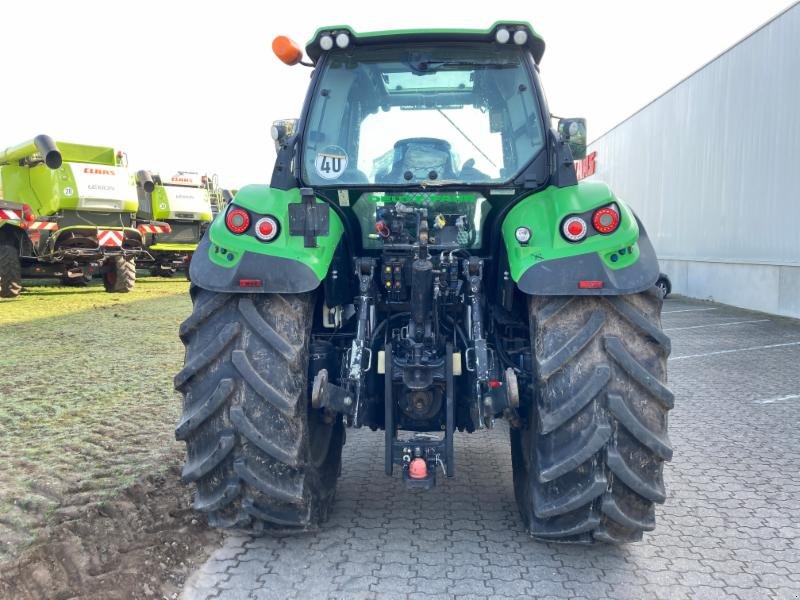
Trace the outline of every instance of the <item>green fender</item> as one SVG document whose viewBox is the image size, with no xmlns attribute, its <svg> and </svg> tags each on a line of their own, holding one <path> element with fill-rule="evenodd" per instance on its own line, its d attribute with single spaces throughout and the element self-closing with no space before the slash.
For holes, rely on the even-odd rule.
<svg viewBox="0 0 800 600">
<path fill-rule="evenodd" d="M 608 295 L 636 293 L 653 286 L 659 273 L 655 252 L 643 226 L 631 209 L 616 197 L 604 182 L 589 181 L 562 188 L 552 186 L 524 198 L 511 208 L 503 221 L 502 232 L 508 258 L 510 276 L 524 293 L 535 295 Z M 605 235 L 596 233 L 591 222 L 591 214 L 595 209 L 612 204 L 616 204 L 621 223 L 613 233 Z M 561 225 L 566 218 L 575 215 L 582 215 L 589 226 L 589 235 L 581 242 L 570 242 L 561 235 Z M 531 232 L 531 239 L 526 243 L 518 242 L 514 233 L 520 227 L 527 227 Z"/>
<path fill-rule="evenodd" d="M 289 205 L 301 203 L 300 189 L 280 190 L 264 185 L 250 185 L 240 189 L 229 206 L 217 216 L 200 242 L 190 264 L 190 276 L 193 284 L 206 289 L 219 292 L 270 293 L 303 293 L 317 288 L 326 275 L 344 230 L 341 218 L 326 204 L 329 225 L 327 234 L 316 237 L 316 247 L 306 247 L 303 235 L 290 235 Z M 238 206 L 250 212 L 250 228 L 240 236 L 231 232 L 225 226 L 225 214 Z M 262 242 L 253 233 L 254 223 L 263 216 L 272 216 L 279 224 L 279 234 L 272 242 Z"/>
</svg>

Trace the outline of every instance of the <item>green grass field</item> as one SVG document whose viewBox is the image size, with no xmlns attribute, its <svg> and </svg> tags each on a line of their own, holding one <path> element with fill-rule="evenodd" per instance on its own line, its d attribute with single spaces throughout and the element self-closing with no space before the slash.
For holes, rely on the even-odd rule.
<svg viewBox="0 0 800 600">
<path fill-rule="evenodd" d="M 14 555 L 25 543 L 32 541 L 52 513 L 68 514 L 72 508 L 91 502 L 100 502 L 142 475 L 157 472 L 180 461 L 182 449 L 172 434 L 180 412 L 180 399 L 172 385 L 172 377 L 182 365 L 184 351 L 177 334 L 179 324 L 191 311 L 187 282 L 182 279 L 140 278 L 131 294 L 107 294 L 99 281 L 85 288 L 67 288 L 39 281 L 26 281 L 26 289 L 17 300 L 0 300 L 0 511 L 0 561 Z"/>
</svg>

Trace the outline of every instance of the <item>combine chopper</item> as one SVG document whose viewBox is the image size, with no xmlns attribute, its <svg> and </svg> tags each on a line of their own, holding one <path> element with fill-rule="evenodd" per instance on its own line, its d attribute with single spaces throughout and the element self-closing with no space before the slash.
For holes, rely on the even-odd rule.
<svg viewBox="0 0 800 600">
<path fill-rule="evenodd" d="M 670 340 L 660 329 L 661 296 L 654 286 L 660 270 L 646 230 L 633 211 L 602 182 L 577 180 L 573 161 L 586 155 L 586 121 L 562 118 L 554 128 L 538 75 L 545 42 L 526 22 L 500 22 L 485 30 L 416 30 L 358 33 L 346 25 L 319 28 L 303 51 L 287 37 L 276 37 L 272 49 L 286 64 L 314 66 L 305 102 L 297 123 L 276 122 L 272 132 L 279 148 L 270 184 L 244 186 L 210 227 L 191 263 L 193 313 L 179 329 L 187 357 L 174 383 L 184 396 L 184 415 L 175 433 L 188 447 L 182 479 L 197 486 L 195 505 L 216 526 L 267 532 L 316 528 L 329 512 L 339 473 L 346 426 L 384 431 L 383 469 L 414 489 L 431 489 L 439 477 L 453 477 L 458 466 L 453 444 L 457 432 L 486 436 L 499 418 L 507 422 L 516 499 L 523 519 L 534 538 L 566 542 L 631 542 L 655 526 L 654 505 L 664 501 L 663 463 L 672 457 L 666 421 L 674 399 L 665 382 Z"/>
</svg>

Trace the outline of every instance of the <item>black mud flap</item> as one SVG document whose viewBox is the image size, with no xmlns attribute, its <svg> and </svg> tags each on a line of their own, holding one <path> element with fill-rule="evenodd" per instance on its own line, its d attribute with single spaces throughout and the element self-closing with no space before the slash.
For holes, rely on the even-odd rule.
<svg viewBox="0 0 800 600">
<path fill-rule="evenodd" d="M 637 241 L 640 254 L 639 259 L 631 266 L 616 270 L 609 269 L 603 262 L 597 253 L 588 254 L 545 261 L 528 268 L 522 275 L 517 283 L 518 288 L 523 292 L 530 295 L 585 295 L 590 296 L 631 294 L 645 291 L 654 285 L 659 275 L 660 270 L 656 254 L 643 225 L 637 217 L 640 235 Z M 596 287 L 581 288 L 578 284 L 585 281 L 594 283 Z"/>
<path fill-rule="evenodd" d="M 200 242 L 190 262 L 189 273 L 192 284 L 211 291 L 227 293 L 302 293 L 311 291 L 317 288 L 321 282 L 309 267 L 298 261 L 279 257 L 246 252 L 237 265 L 229 268 L 218 266 L 209 259 L 210 240 L 206 234 Z"/>
</svg>

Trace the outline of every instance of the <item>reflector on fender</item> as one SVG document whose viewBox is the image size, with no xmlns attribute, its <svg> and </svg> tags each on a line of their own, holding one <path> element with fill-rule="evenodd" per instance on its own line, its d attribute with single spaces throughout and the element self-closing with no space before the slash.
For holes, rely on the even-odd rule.
<svg viewBox="0 0 800 600">
<path fill-rule="evenodd" d="M 578 281 L 578 287 L 581 289 L 599 289 L 604 287 L 603 281 L 591 280 Z"/>
<path fill-rule="evenodd" d="M 254 288 L 258 287 L 262 287 L 263 283 L 261 279 L 239 279 L 239 287 Z"/>
</svg>

